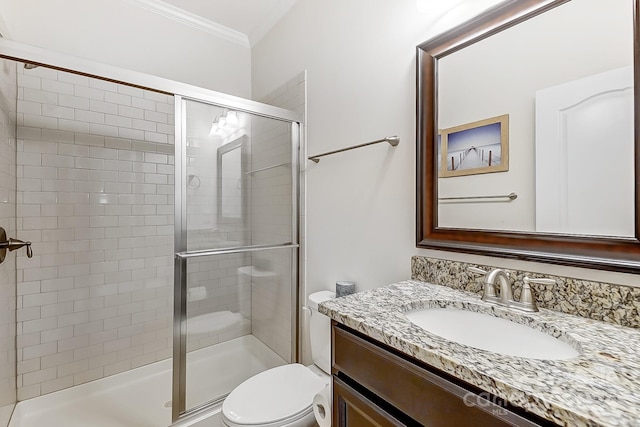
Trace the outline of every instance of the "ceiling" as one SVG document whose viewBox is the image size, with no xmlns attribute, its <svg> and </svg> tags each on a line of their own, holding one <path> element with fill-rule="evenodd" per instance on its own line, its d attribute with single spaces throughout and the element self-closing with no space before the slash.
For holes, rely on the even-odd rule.
<svg viewBox="0 0 640 427">
<path fill-rule="evenodd" d="M 240 44 L 244 44 L 248 47 L 253 46 L 281 19 L 298 0 L 159 0 L 125 0 L 130 3 L 167 17 L 204 30 Z"/>
</svg>

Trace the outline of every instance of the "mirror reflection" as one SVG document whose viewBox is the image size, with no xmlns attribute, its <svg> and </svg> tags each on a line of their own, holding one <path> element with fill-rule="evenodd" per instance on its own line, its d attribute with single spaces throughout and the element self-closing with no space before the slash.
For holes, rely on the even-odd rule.
<svg viewBox="0 0 640 427">
<path fill-rule="evenodd" d="M 438 126 L 439 132 L 438 227 L 628 237 L 634 237 L 633 51 L 633 10 L 631 1 L 572 0 L 549 11 L 438 60 Z"/>
<path fill-rule="evenodd" d="M 244 194 L 244 178 L 242 158 L 242 151 L 243 143 L 246 137 L 244 136 L 219 148 L 218 149 L 218 194 L 221 218 L 240 220 L 243 214 Z"/>
</svg>

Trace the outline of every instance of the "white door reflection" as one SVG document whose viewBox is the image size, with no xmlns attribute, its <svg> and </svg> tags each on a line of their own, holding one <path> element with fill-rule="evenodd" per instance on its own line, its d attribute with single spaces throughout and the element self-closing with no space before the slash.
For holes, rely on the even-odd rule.
<svg viewBox="0 0 640 427">
<path fill-rule="evenodd" d="M 536 95 L 536 231 L 558 233 L 633 237 L 635 233 L 634 218 L 634 156 L 633 131 L 634 127 L 633 88 L 633 67 L 624 67 L 573 81 L 538 91 Z"/>
</svg>

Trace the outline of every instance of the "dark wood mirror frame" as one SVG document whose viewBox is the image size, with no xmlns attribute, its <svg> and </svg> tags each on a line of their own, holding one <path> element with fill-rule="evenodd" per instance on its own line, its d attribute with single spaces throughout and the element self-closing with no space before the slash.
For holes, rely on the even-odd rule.
<svg viewBox="0 0 640 427">
<path fill-rule="evenodd" d="M 439 59 L 572 0 L 510 0 L 497 5 L 478 16 L 422 44 L 417 47 L 417 172 L 416 231 L 417 247 L 478 254 L 580 267 L 593 268 L 632 273 L 640 273 L 640 204 L 638 180 L 640 173 L 639 151 L 640 131 L 639 115 L 640 109 L 640 50 L 638 28 L 640 21 L 640 0 L 633 0 L 634 97 L 634 155 L 636 184 L 635 189 L 635 238 L 617 238 L 524 232 L 490 231 L 438 227 L 438 185 L 436 140 L 437 136 L 437 63 Z"/>
</svg>

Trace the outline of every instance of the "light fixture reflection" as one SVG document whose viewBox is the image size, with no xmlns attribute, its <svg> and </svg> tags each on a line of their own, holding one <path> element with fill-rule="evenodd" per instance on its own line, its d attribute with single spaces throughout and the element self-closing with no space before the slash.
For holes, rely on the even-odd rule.
<svg viewBox="0 0 640 427">
<path fill-rule="evenodd" d="M 236 111 L 229 111 L 225 109 L 221 114 L 217 115 L 212 124 L 209 135 L 212 136 L 217 136 L 224 137 L 229 135 L 239 130 L 240 129 L 238 117 Z"/>
<path fill-rule="evenodd" d="M 238 120 L 237 113 L 234 111 L 228 111 L 226 117 L 227 124 L 231 126 L 237 126 L 238 124 Z"/>
</svg>

